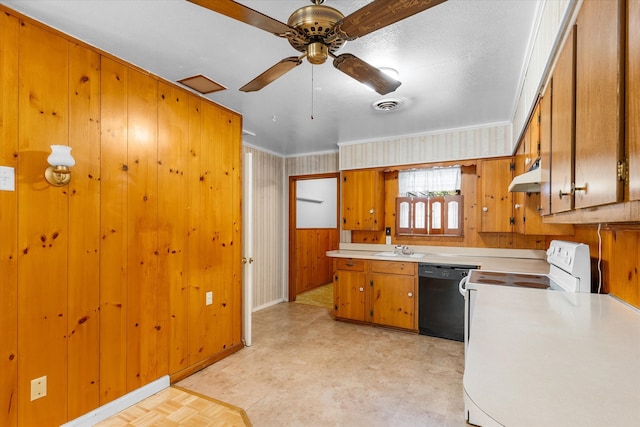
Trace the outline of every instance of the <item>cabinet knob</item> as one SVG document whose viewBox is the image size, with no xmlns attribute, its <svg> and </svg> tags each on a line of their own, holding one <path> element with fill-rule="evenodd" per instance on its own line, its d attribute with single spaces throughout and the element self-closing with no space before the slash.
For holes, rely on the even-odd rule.
<svg viewBox="0 0 640 427">
<path fill-rule="evenodd" d="M 370 214 L 374 214 L 375 210 L 374 209 L 370 209 L 369 212 Z"/>
<path fill-rule="evenodd" d="M 407 294 L 409 298 L 412 298 L 413 294 L 414 293 L 410 292 Z"/>
<path fill-rule="evenodd" d="M 362 292 L 364 292 L 364 288 L 363 287 L 359 287 L 359 291 Z"/>
<path fill-rule="evenodd" d="M 514 207 L 516 209 L 520 209 L 521 205 L 519 204 L 515 204 Z"/>
<path fill-rule="evenodd" d="M 483 212 L 488 212 L 489 209 L 487 208 L 489 207 L 483 206 L 482 209 Z"/>
</svg>

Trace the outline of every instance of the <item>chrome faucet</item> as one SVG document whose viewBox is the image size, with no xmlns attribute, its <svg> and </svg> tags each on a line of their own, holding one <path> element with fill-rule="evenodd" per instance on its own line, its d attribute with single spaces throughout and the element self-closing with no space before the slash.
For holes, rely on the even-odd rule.
<svg viewBox="0 0 640 427">
<path fill-rule="evenodd" d="M 396 245 L 394 248 L 394 254 L 411 255 L 415 252 L 408 247 L 410 246 L 404 245 Z"/>
</svg>

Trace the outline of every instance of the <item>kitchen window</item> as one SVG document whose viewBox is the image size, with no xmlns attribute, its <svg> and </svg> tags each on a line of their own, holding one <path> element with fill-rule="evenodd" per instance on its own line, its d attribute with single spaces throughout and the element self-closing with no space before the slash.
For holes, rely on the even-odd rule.
<svg viewBox="0 0 640 427">
<path fill-rule="evenodd" d="M 399 195 L 396 199 L 396 235 L 440 235 L 461 236 L 463 232 L 463 197 L 460 193 L 461 170 L 459 166 L 399 171 L 398 175 L 399 183 Z"/>
</svg>

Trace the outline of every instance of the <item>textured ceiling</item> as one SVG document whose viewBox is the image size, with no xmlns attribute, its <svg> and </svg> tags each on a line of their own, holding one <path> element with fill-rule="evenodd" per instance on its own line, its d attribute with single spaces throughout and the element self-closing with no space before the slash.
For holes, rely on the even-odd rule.
<svg viewBox="0 0 640 427">
<path fill-rule="evenodd" d="M 3 4 L 171 81 L 201 73 L 229 88 L 206 97 L 243 114 L 244 129 L 256 134 L 243 137 L 245 142 L 281 155 L 290 155 L 337 150 L 337 143 L 385 138 L 511 121 L 521 86 L 531 39 L 541 4 L 539 0 L 451 0 L 405 20 L 346 44 L 339 53 L 351 53 L 377 67 L 392 67 L 399 71 L 402 85 L 394 92 L 382 97 L 336 69 L 330 63 L 314 66 L 306 62 L 258 92 L 244 93 L 237 90 L 280 59 L 298 54 L 286 40 L 182 0 L 19 0 L 0 0 Z M 239 2 L 283 22 L 298 8 L 309 4 L 308 0 L 244 0 Z M 337 8 L 346 15 L 369 3 L 365 1 L 327 0 L 325 5 Z M 402 106 L 390 113 L 372 109 L 373 103 L 386 97 L 402 100 Z"/>
</svg>

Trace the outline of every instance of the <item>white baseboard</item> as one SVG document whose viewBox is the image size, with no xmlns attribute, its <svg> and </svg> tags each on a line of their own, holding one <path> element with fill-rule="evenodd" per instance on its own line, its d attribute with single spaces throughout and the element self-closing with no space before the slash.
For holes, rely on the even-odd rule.
<svg viewBox="0 0 640 427">
<path fill-rule="evenodd" d="M 62 427 L 89 427 L 112 416 L 133 405 L 169 387 L 170 385 L 170 377 L 166 375 L 113 401 L 106 404 L 82 416 L 63 424 Z"/>
<path fill-rule="evenodd" d="M 288 302 L 284 299 L 278 299 L 254 308 L 253 308 L 252 312 L 256 312 L 272 306 L 283 302 Z"/>
</svg>

